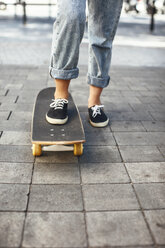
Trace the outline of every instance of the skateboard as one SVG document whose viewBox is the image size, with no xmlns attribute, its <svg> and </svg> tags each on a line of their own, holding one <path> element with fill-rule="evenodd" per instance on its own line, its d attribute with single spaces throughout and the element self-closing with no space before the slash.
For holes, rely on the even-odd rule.
<svg viewBox="0 0 165 248">
<path fill-rule="evenodd" d="M 36 99 L 33 112 L 32 121 L 31 135 L 32 147 L 32 152 L 34 156 L 40 156 L 42 153 L 42 151 L 73 151 L 74 155 L 78 156 L 82 155 L 83 151 L 83 144 L 85 141 L 85 135 L 84 130 L 79 112 L 77 107 L 70 93 L 69 92 L 68 115 L 68 122 L 62 125 L 57 125 L 49 124 L 46 120 L 46 114 L 49 108 L 50 103 L 54 96 L 55 87 L 50 87 L 44 89 L 40 91 Z"/>
</svg>

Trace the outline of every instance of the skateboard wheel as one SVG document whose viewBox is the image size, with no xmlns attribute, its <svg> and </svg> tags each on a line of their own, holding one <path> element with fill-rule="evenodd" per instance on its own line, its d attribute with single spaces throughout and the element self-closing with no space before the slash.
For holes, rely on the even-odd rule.
<svg viewBox="0 0 165 248">
<path fill-rule="evenodd" d="M 42 150 L 41 145 L 37 144 L 33 144 L 33 149 L 32 147 L 33 151 L 33 156 L 40 156 L 42 154 Z"/>
<path fill-rule="evenodd" d="M 75 156 L 79 156 L 83 154 L 83 144 L 81 143 L 77 143 L 79 144 L 74 144 L 74 154 Z"/>
</svg>

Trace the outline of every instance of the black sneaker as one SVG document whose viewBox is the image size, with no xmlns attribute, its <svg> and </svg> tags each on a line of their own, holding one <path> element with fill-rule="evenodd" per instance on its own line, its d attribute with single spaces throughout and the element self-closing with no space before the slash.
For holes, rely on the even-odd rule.
<svg viewBox="0 0 165 248">
<path fill-rule="evenodd" d="M 103 110 L 104 105 L 95 105 L 93 106 L 89 108 L 88 107 L 89 117 L 89 121 L 92 126 L 97 127 L 103 127 L 107 126 L 109 122 L 109 117 L 108 119 Z"/>
<path fill-rule="evenodd" d="M 52 99 L 53 102 L 50 104 L 50 108 L 46 115 L 46 120 L 51 124 L 64 124 L 66 123 L 68 119 L 67 110 L 68 100 L 64 99 L 55 99 L 57 100 Z"/>
</svg>

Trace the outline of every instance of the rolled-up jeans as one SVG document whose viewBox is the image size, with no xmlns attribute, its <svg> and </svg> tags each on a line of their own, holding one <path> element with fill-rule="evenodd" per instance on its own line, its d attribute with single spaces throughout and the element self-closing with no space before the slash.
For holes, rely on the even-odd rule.
<svg viewBox="0 0 165 248">
<path fill-rule="evenodd" d="M 55 79 L 60 79 L 69 80 L 78 77 L 79 73 L 78 64 L 80 44 L 82 40 L 85 28 L 86 16 L 86 0 L 57 0 L 57 15 L 53 27 L 53 34 L 52 45 L 51 60 L 49 69 L 51 77 Z M 103 88 L 107 86 L 110 80 L 109 71 L 111 62 L 112 48 L 112 44 L 116 31 L 121 11 L 123 0 L 87 0 L 88 8 L 88 37 L 89 41 L 88 58 L 88 63 L 87 84 Z"/>
</svg>

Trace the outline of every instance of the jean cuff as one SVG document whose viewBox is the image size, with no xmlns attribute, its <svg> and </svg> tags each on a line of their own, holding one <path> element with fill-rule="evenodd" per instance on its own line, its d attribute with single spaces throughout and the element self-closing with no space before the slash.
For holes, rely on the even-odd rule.
<svg viewBox="0 0 165 248">
<path fill-rule="evenodd" d="M 102 78 L 94 77 L 88 74 L 87 77 L 87 83 L 90 85 L 96 86 L 97 87 L 104 88 L 108 86 L 110 81 L 110 76 L 108 76 L 104 78 Z"/>
<path fill-rule="evenodd" d="M 51 77 L 55 79 L 55 78 L 60 79 L 68 80 L 70 79 L 77 78 L 79 74 L 79 69 L 77 68 L 69 70 L 66 70 L 56 69 L 52 67 L 49 67 L 49 72 Z"/>
</svg>

